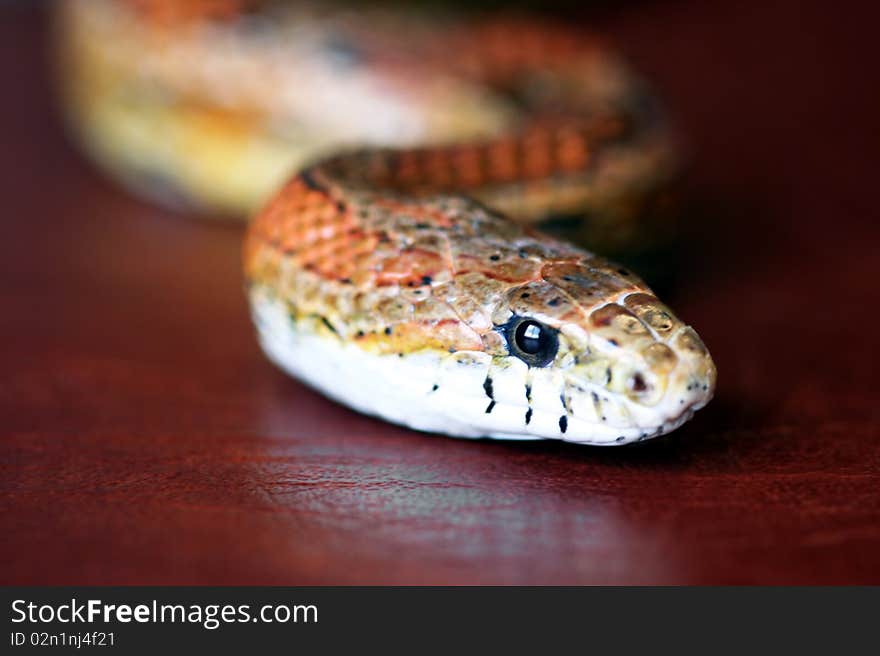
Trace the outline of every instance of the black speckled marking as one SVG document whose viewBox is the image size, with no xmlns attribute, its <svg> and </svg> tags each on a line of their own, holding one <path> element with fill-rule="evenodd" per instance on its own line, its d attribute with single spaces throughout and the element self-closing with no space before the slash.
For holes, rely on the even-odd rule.
<svg viewBox="0 0 880 656">
<path fill-rule="evenodd" d="M 302 182 L 310 189 L 318 192 L 326 196 L 333 201 L 337 209 L 341 213 L 347 212 L 347 205 L 341 200 L 332 198 L 327 188 L 321 184 L 315 179 L 311 169 L 302 172 L 299 177 Z"/>
<path fill-rule="evenodd" d="M 326 188 L 319 184 L 315 179 L 312 174 L 311 170 L 306 170 L 308 171 L 303 171 L 300 175 L 301 180 L 309 189 L 323 193 L 326 193 Z"/>
<path fill-rule="evenodd" d="M 494 396 L 493 383 L 491 376 L 487 376 L 483 384 L 483 388 L 488 398 L 494 400 Z"/>
<path fill-rule="evenodd" d="M 594 408 L 597 416 L 601 416 L 603 421 L 606 419 L 602 415 L 602 409 L 599 395 L 594 391 L 591 394 Z"/>
<path fill-rule="evenodd" d="M 566 433 L 568 425 L 568 420 L 567 416 L 561 416 L 559 419 L 559 426 L 560 430 L 563 434 Z"/>
<path fill-rule="evenodd" d="M 493 400 L 491 400 L 485 411 L 486 415 L 487 414 L 491 413 L 497 403 Z"/>
<path fill-rule="evenodd" d="M 434 384 L 432 387 L 431 392 L 434 392 L 438 390 L 439 389 L 439 385 L 438 384 Z"/>
<path fill-rule="evenodd" d="M 332 325 L 326 317 L 321 316 L 320 319 L 324 326 L 333 333 L 338 335 L 338 333 L 334 326 Z"/>
<path fill-rule="evenodd" d="M 528 408 L 528 409 L 525 415 L 525 424 L 529 426 L 532 416 L 533 412 L 532 408 Z"/>
</svg>

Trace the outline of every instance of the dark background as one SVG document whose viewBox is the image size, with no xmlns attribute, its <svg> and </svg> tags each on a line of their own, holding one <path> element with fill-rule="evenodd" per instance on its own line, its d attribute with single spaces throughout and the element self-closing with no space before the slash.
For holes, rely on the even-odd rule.
<svg viewBox="0 0 880 656">
<path fill-rule="evenodd" d="M 691 144 L 689 237 L 681 246 L 667 298 L 710 346 L 720 373 L 717 399 L 674 435 L 638 447 L 606 450 L 551 443 L 470 442 L 419 434 L 350 412 L 279 373 L 260 355 L 249 324 L 239 268 L 241 227 L 179 217 L 136 200 L 98 174 L 64 141 L 48 84 L 47 31 L 42 11 L 23 4 L 0 12 L 0 208 L 0 489 L 2 493 L 2 583 L 138 583 L 288 584 L 363 583 L 880 583 L 880 410 L 878 406 L 878 185 L 877 16 L 856 4 L 791 2 L 714 3 L 682 0 L 601 4 L 589 15 L 658 89 Z"/>
</svg>

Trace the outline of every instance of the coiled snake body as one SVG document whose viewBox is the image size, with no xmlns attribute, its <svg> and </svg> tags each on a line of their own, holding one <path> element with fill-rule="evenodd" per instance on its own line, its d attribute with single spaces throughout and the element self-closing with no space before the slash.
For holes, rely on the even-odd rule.
<svg viewBox="0 0 880 656">
<path fill-rule="evenodd" d="M 255 324 L 265 353 L 282 368 L 348 406 L 415 428 L 463 437 L 554 438 L 589 444 L 624 444 L 672 431 L 712 398 L 716 368 L 701 341 L 634 274 L 586 251 L 543 235 L 537 225 L 549 215 L 590 215 L 586 237 L 597 224 L 624 242 L 641 228 L 630 219 L 674 169 L 674 147 L 649 97 L 622 64 L 592 36 L 531 20 L 431 20 L 351 11 L 340 17 L 315 7 L 303 10 L 245 0 L 105 0 L 90 2 L 67 1 L 73 113 L 99 158 L 121 167 L 129 178 L 143 168 L 174 179 L 195 196 L 246 208 L 280 172 L 298 160 L 288 153 L 320 157 L 281 188 L 251 222 L 244 250 L 245 276 Z M 200 148 L 157 149 L 164 143 L 148 136 L 155 125 L 172 125 Z M 340 149 L 336 139 L 345 143 L 390 144 L 395 148 Z M 135 89 L 142 103 L 128 102 Z"/>
</svg>

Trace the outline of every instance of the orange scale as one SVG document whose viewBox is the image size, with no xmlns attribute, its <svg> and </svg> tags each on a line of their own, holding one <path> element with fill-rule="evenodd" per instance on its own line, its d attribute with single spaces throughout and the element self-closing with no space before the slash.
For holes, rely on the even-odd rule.
<svg viewBox="0 0 880 656">
<path fill-rule="evenodd" d="M 340 237 L 345 239 L 353 248 L 358 247 L 365 247 L 376 244 L 379 241 L 373 236 L 368 234 L 357 228 L 352 228 L 340 233 Z"/>
<path fill-rule="evenodd" d="M 458 179 L 464 184 L 470 186 L 477 185 L 484 179 L 483 168 L 483 159 L 481 155 L 480 149 L 473 147 L 465 147 L 455 151 L 450 155 L 452 167 Z"/>
<path fill-rule="evenodd" d="M 301 211 L 286 215 L 285 222 L 288 229 L 301 230 L 311 227 L 315 222 L 315 216 L 309 211 Z"/>
<path fill-rule="evenodd" d="M 337 242 L 330 240 L 323 240 L 315 245 L 314 250 L 319 253 L 323 257 L 334 257 L 338 253 L 343 250 Z"/>
<path fill-rule="evenodd" d="M 576 171 L 585 168 L 589 160 L 589 151 L 583 136 L 575 133 L 573 134 L 565 135 L 561 137 L 556 153 L 559 169 L 566 172 Z"/>
<path fill-rule="evenodd" d="M 345 263 L 345 258 L 341 258 L 333 253 L 325 253 L 320 260 L 320 267 L 323 272 L 330 275 L 334 275 Z"/>
<path fill-rule="evenodd" d="M 358 262 L 364 259 L 365 256 L 372 257 L 376 246 L 369 241 L 361 241 L 354 245 L 349 251 L 349 256 L 353 262 Z"/>
<path fill-rule="evenodd" d="M 420 281 L 425 276 L 430 276 L 436 271 L 442 268 L 444 262 L 437 254 L 416 249 L 412 249 L 386 259 L 380 263 L 381 269 L 378 274 L 378 280 L 383 281 L 392 281 L 401 282 Z"/>
<path fill-rule="evenodd" d="M 495 270 L 496 275 L 503 279 L 514 281 L 523 281 L 534 280 L 540 274 L 540 263 L 530 260 L 515 257 L 499 263 Z"/>
<path fill-rule="evenodd" d="M 434 185 L 446 187 L 453 182 L 453 172 L 450 160 L 445 154 L 439 151 L 429 151 L 425 158 L 423 166 L 426 173 Z"/>
<path fill-rule="evenodd" d="M 550 174 L 553 168 L 553 159 L 548 145 L 543 145 L 539 148 L 532 149 L 525 147 L 528 154 L 523 164 L 523 170 L 528 177 L 539 178 L 543 178 Z"/>
<path fill-rule="evenodd" d="M 259 224 L 254 224 L 251 230 L 251 234 L 255 239 L 274 243 L 278 241 L 279 234 L 277 228 L 271 224 L 267 224 L 262 222 Z"/>
<path fill-rule="evenodd" d="M 488 165 L 492 178 L 498 181 L 505 181 L 515 179 L 518 174 L 518 161 L 517 157 L 518 151 L 516 143 L 512 141 L 503 141 L 489 147 L 487 154 L 488 161 Z"/>
<path fill-rule="evenodd" d="M 353 261 L 358 262 L 364 259 L 365 256 L 370 256 L 373 250 L 368 243 L 358 245 L 354 248 L 349 251 L 349 256 Z"/>
<path fill-rule="evenodd" d="M 374 275 L 372 273 L 376 259 L 371 253 L 358 253 L 352 259 L 352 265 L 358 276 L 362 278 L 370 278 Z"/>
<path fill-rule="evenodd" d="M 336 234 L 336 230 L 335 226 L 331 225 L 323 224 L 318 224 L 316 227 L 317 232 L 319 235 L 321 240 L 325 242 L 332 241 Z"/>
<path fill-rule="evenodd" d="M 349 217 L 344 224 L 340 226 L 349 239 L 357 241 L 368 239 L 372 239 L 373 237 L 364 231 L 358 222 L 353 219 L 353 217 Z"/>
<path fill-rule="evenodd" d="M 303 191 L 303 199 L 306 205 L 320 205 L 326 203 L 327 197 L 325 192 L 313 189 L 300 180 L 298 180 L 300 187 Z"/>
<path fill-rule="evenodd" d="M 272 232 L 287 231 L 295 231 L 299 229 L 299 223 L 295 215 L 290 215 L 286 216 L 281 216 L 273 217 L 273 220 L 268 224 L 269 228 Z"/>
<path fill-rule="evenodd" d="M 314 244 L 309 248 L 309 252 L 310 256 L 315 258 L 321 261 L 324 261 L 331 255 L 332 251 L 327 248 L 326 243 L 322 242 Z"/>
<path fill-rule="evenodd" d="M 307 215 L 308 223 L 309 227 L 317 231 L 321 232 L 328 226 L 328 222 L 322 219 L 318 213 L 314 211 Z"/>
<path fill-rule="evenodd" d="M 276 241 L 281 250 L 288 252 L 298 251 L 303 245 L 303 241 L 295 234 L 289 233 L 279 237 Z"/>
<path fill-rule="evenodd" d="M 348 211 L 346 213 L 339 216 L 336 223 L 338 226 L 340 231 L 349 232 L 356 231 L 360 231 L 360 225 L 358 221 L 354 216 L 352 212 Z"/>
<path fill-rule="evenodd" d="M 345 244 L 337 244 L 327 252 L 327 257 L 343 262 L 347 262 L 351 260 L 352 250 Z"/>
<path fill-rule="evenodd" d="M 478 333 L 460 321 L 454 320 L 441 320 L 424 327 L 439 347 L 444 349 L 453 348 L 457 350 L 470 350 L 479 351 L 483 350 L 483 344 Z"/>
<path fill-rule="evenodd" d="M 374 180 L 387 179 L 390 174 L 390 163 L 388 158 L 383 152 L 379 151 L 373 154 L 366 163 L 367 177 Z"/>
<path fill-rule="evenodd" d="M 307 228 L 300 232 L 302 243 L 313 249 L 318 250 L 323 242 L 319 230 L 312 228 Z"/>
<path fill-rule="evenodd" d="M 261 233 L 267 240 L 273 243 L 277 243 L 284 242 L 289 237 L 296 234 L 296 231 L 286 229 L 285 225 L 276 223 L 265 227 L 265 228 Z"/>
<path fill-rule="evenodd" d="M 399 154 L 396 164 L 395 178 L 400 182 L 410 182 L 419 178 L 420 169 L 417 154 L 411 151 L 404 151 Z"/>
<path fill-rule="evenodd" d="M 324 279 L 336 279 L 338 268 L 334 262 L 321 261 L 321 262 L 316 263 L 315 270 L 318 276 Z"/>
<path fill-rule="evenodd" d="M 336 222 L 342 216 L 339 209 L 335 204 L 330 203 L 326 203 L 319 207 L 318 206 L 316 213 L 319 219 L 325 221 L 332 221 Z"/>
</svg>

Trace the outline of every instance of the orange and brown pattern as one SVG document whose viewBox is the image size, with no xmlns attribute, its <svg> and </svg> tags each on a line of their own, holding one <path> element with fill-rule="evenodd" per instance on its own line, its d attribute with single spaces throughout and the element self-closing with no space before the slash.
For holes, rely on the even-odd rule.
<svg viewBox="0 0 880 656">
<path fill-rule="evenodd" d="M 432 348 L 451 351 L 472 350 L 507 354 L 495 330 L 512 316 L 534 316 L 554 327 L 572 322 L 623 347 L 645 338 L 644 349 L 654 343 L 652 333 L 669 334 L 682 325 L 635 274 L 600 257 L 517 224 L 497 212 L 465 196 L 442 194 L 404 196 L 397 187 L 384 190 L 362 177 L 353 181 L 336 177 L 342 156 L 304 171 L 284 187 L 251 224 L 245 248 L 245 271 L 250 284 L 270 288 L 288 302 L 294 316 L 321 316 L 339 335 L 386 353 Z M 610 300 L 626 296 L 626 305 L 608 305 Z M 388 164 L 372 170 L 388 172 Z M 662 368 L 663 356 L 654 358 Z"/>
</svg>

